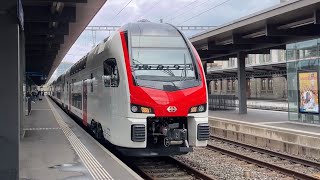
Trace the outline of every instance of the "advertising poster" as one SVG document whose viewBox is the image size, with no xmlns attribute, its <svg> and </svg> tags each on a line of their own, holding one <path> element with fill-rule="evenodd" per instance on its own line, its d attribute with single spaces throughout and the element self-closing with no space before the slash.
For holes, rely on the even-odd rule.
<svg viewBox="0 0 320 180">
<path fill-rule="evenodd" d="M 299 106 L 299 111 L 302 113 L 319 113 L 318 92 L 318 73 L 316 72 L 300 72 L 298 73 L 299 87 Z"/>
</svg>

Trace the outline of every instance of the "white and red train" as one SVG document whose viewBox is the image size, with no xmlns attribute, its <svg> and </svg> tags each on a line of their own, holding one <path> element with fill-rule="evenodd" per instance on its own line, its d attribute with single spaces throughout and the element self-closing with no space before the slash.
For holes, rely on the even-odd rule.
<svg viewBox="0 0 320 180">
<path fill-rule="evenodd" d="M 209 136 L 206 80 L 201 61 L 196 51 L 190 42 L 178 29 L 171 25 L 146 22 L 138 22 L 125 25 L 111 36 L 98 45 L 50 85 L 52 98 L 70 113 L 79 118 L 85 126 L 92 130 L 97 138 L 103 138 L 128 155 L 156 156 L 182 154 L 192 151 L 193 146 L 206 146 Z"/>
</svg>

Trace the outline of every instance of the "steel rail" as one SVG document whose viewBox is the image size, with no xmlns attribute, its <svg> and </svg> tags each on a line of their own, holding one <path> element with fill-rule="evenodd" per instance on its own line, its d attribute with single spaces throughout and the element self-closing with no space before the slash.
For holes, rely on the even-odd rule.
<svg viewBox="0 0 320 180">
<path fill-rule="evenodd" d="M 203 173 L 192 167 L 188 165 L 181 162 L 182 161 L 177 160 L 174 158 L 170 157 L 170 160 L 174 162 L 174 163 L 187 170 L 187 172 L 195 175 L 195 176 L 204 180 L 214 180 L 212 179 L 214 178 L 210 177 L 204 173 Z"/>
<path fill-rule="evenodd" d="M 248 149 L 273 156 L 288 160 L 292 162 L 301 164 L 307 166 L 315 168 L 320 170 L 320 163 L 313 161 L 303 159 L 285 154 L 278 152 L 273 151 L 249 145 L 237 142 L 227 139 L 220 137 L 215 136 L 211 136 L 212 139 L 215 139 L 229 143 L 234 145 Z"/>
<path fill-rule="evenodd" d="M 203 173 L 188 165 L 187 165 L 180 161 L 172 157 L 161 157 L 161 160 L 165 162 L 169 165 L 174 165 L 182 171 L 185 172 L 191 176 L 193 176 L 197 178 L 197 179 L 208 180 L 213 180 L 213 178 Z M 157 178 L 152 176 L 152 173 L 145 172 L 142 167 L 141 169 L 139 166 L 140 165 L 135 164 L 134 161 L 130 163 L 135 172 L 136 172 L 140 175 L 145 179 L 150 180 L 154 180 L 159 178 Z M 155 160 L 159 160 L 159 158 Z M 161 165 L 158 166 L 161 167 Z M 165 179 L 164 177 L 163 179 Z"/>
<path fill-rule="evenodd" d="M 269 163 L 259 160 L 231 151 L 218 147 L 211 145 L 208 144 L 207 148 L 211 150 L 213 150 L 222 153 L 240 160 L 248 162 L 252 164 L 272 170 L 281 173 L 290 177 L 292 177 L 303 180 L 319 180 L 318 178 L 304 174 L 288 169 Z"/>
</svg>

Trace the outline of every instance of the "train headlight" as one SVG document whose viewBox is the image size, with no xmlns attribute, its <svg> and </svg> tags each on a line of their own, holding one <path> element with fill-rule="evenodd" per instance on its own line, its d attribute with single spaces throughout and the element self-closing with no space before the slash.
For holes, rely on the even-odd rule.
<svg viewBox="0 0 320 180">
<path fill-rule="evenodd" d="M 203 105 L 194 106 L 190 108 L 189 113 L 200 113 L 205 112 L 207 108 L 207 104 L 201 104 Z"/>
<path fill-rule="evenodd" d="M 138 107 L 134 105 L 131 106 L 131 110 L 133 113 L 137 113 L 138 109 Z"/>
<path fill-rule="evenodd" d="M 194 108 L 193 106 L 190 110 L 191 113 L 196 113 L 198 108 L 196 105 Z"/>
<path fill-rule="evenodd" d="M 154 113 L 152 108 L 151 107 L 147 107 L 134 104 L 131 104 L 131 111 L 134 113 L 139 113 L 152 114 Z"/>
<path fill-rule="evenodd" d="M 143 107 L 141 107 L 141 112 L 144 113 L 151 113 L 151 108 Z"/>
<path fill-rule="evenodd" d="M 200 112 L 204 112 L 205 110 L 205 109 L 204 105 L 200 105 L 199 107 L 198 105 L 198 111 Z"/>
</svg>

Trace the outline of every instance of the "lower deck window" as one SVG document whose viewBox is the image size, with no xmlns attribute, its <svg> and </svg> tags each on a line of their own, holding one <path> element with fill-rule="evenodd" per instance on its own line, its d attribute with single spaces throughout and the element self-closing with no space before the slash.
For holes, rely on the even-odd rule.
<svg viewBox="0 0 320 180">
<path fill-rule="evenodd" d="M 80 93 L 73 93 L 72 96 L 72 106 L 73 106 L 81 110 L 82 108 L 82 94 Z"/>
<path fill-rule="evenodd" d="M 57 92 L 57 98 L 61 100 L 61 93 L 59 92 Z"/>
</svg>

